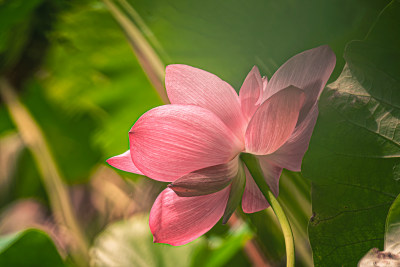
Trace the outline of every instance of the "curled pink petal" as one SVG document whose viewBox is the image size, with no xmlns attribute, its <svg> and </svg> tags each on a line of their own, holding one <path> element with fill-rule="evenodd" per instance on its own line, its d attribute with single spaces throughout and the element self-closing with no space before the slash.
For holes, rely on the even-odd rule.
<svg viewBox="0 0 400 267">
<path fill-rule="evenodd" d="M 220 191 L 209 195 L 190 197 L 179 197 L 172 189 L 168 188 L 161 192 L 154 203 L 150 213 L 149 225 L 154 237 L 154 242 L 159 243 L 165 243 L 177 246 L 185 244 L 195 239 L 210 230 L 219 220 L 223 214 L 227 203 L 230 186 Z"/>
<path fill-rule="evenodd" d="M 268 202 L 263 195 L 249 172 L 246 167 L 246 184 L 242 200 L 242 208 L 245 213 L 253 213 L 267 208 L 270 206 Z M 272 163 L 267 160 L 263 157 L 258 157 L 262 171 L 263 171 L 264 177 L 268 185 L 275 196 L 278 197 L 279 191 L 279 180 L 282 170 L 283 169 Z"/>
<path fill-rule="evenodd" d="M 227 163 L 205 168 L 203 169 L 192 172 L 176 180 L 167 187 L 171 188 L 179 197 L 188 197 L 204 195 L 214 193 L 223 189 L 231 183 L 233 178 L 237 175 L 238 171 L 238 155 L 236 158 Z"/>
<path fill-rule="evenodd" d="M 260 103 L 257 103 L 262 94 L 263 86 L 263 81 L 260 74 L 258 69 L 255 65 L 247 76 L 240 90 L 239 95 L 242 111 L 245 117 L 249 120 L 254 113 L 258 107 Z"/>
<path fill-rule="evenodd" d="M 267 208 L 270 206 L 253 179 L 247 168 L 246 169 L 246 183 L 245 188 L 242 199 L 242 206 L 243 212 L 248 213 L 253 213 Z"/>
<path fill-rule="evenodd" d="M 316 102 L 315 104 L 306 117 L 299 126 L 297 126 L 293 133 L 285 144 L 272 154 L 265 156 L 269 158 L 267 159 L 270 161 L 281 167 L 285 168 L 292 171 L 300 171 L 303 157 L 308 148 L 310 140 L 318 115 L 318 105 Z"/>
<path fill-rule="evenodd" d="M 269 187 L 276 197 L 278 197 L 279 193 L 279 179 L 281 175 L 282 171 L 282 169 L 280 166 L 276 166 L 275 164 L 268 160 L 269 159 L 265 156 L 258 156 L 259 163 L 264 175 L 264 177 Z"/>
<path fill-rule="evenodd" d="M 293 86 L 290 86 L 274 95 L 262 104 L 257 110 L 250 121 L 246 131 L 245 138 L 246 151 L 253 154 L 260 155 L 269 154 L 275 152 L 278 148 L 284 144 L 293 132 L 297 123 L 300 109 L 301 109 L 304 101 L 304 94 L 302 90 Z"/>
<path fill-rule="evenodd" d="M 200 69 L 185 65 L 175 64 L 167 66 L 165 80 L 165 84 L 168 96 L 172 104 L 183 104 L 200 106 L 211 111 L 219 117 L 238 138 L 243 138 L 243 134 L 245 125 L 245 121 L 241 109 L 238 96 L 235 90 L 227 83 L 215 75 Z"/>
<path fill-rule="evenodd" d="M 152 109 L 141 116 L 132 128 L 129 135 L 132 158 L 135 165 L 147 176 L 153 179 L 161 181 L 173 181 L 182 176 L 193 171 L 212 166 L 229 162 L 232 159 L 243 149 L 243 145 L 236 137 L 215 114 L 208 110 L 197 106 L 189 105 L 165 105 Z"/>
<path fill-rule="evenodd" d="M 131 157 L 130 151 L 129 150 L 121 154 L 108 159 L 107 160 L 106 162 L 110 165 L 116 168 L 124 171 L 133 173 L 143 175 L 143 174 L 134 164 Z"/>
<path fill-rule="evenodd" d="M 296 55 L 289 59 L 286 63 L 282 65 L 272 77 L 268 84 L 263 96 L 263 101 L 264 101 L 276 93 L 291 85 L 292 85 L 305 91 L 306 97 L 305 105 L 304 106 L 299 117 L 299 123 L 305 118 L 309 111 L 317 100 L 330 76 L 335 66 L 336 58 L 334 53 L 329 46 L 326 45 L 305 51 Z"/>
</svg>

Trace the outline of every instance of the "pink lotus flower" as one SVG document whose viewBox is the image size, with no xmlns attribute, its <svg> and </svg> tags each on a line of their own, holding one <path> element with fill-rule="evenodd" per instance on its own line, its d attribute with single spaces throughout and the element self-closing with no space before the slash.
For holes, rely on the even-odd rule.
<svg viewBox="0 0 400 267">
<path fill-rule="evenodd" d="M 172 183 L 157 197 L 150 214 L 150 227 L 156 242 L 180 245 L 190 242 L 212 228 L 222 218 L 225 223 L 242 200 L 242 208 L 245 213 L 252 213 L 267 208 L 269 205 L 239 157 L 241 152 L 250 153 L 257 156 L 267 183 L 274 194 L 278 196 L 279 178 L 283 168 L 300 172 L 302 158 L 307 148 L 318 114 L 317 100 L 335 66 L 335 55 L 328 46 L 322 46 L 296 55 L 286 62 L 273 76 L 270 81 L 261 77 L 258 68 L 254 67 L 247 76 L 240 90 L 239 97 L 230 85 L 216 76 L 203 70 L 184 65 L 169 65 L 166 70 L 165 84 L 168 96 L 172 104 L 154 108 L 140 117 L 129 132 L 130 150 L 107 160 L 110 165 L 122 170 L 147 176 L 155 180 Z"/>
</svg>

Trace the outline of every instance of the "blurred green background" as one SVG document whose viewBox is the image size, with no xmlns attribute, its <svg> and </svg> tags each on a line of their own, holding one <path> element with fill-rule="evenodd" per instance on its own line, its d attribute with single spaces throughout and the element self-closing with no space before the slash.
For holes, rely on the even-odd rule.
<svg viewBox="0 0 400 267">
<path fill-rule="evenodd" d="M 161 244 L 153 244 L 147 220 L 148 213 L 156 196 L 166 185 L 144 177 L 115 170 L 105 164 L 105 159 L 128 150 L 128 130 L 144 112 L 166 101 L 163 85 L 164 66 L 173 63 L 183 63 L 204 69 L 217 75 L 228 82 L 237 90 L 253 65 L 257 65 L 263 75 L 270 77 L 287 59 L 300 52 L 325 44 L 330 45 L 337 57 L 337 64 L 330 83 L 338 78 L 345 64 L 343 55 L 347 42 L 363 39 L 389 1 L 355 0 L 262 1 L 258 0 L 243 1 L 125 0 L 71 0 L 0 0 L 0 186 L 0 233 L 4 236 L 0 241 L 0 266 L 281 266 L 285 266 L 285 251 L 282 233 L 270 209 L 246 216 L 239 210 L 226 226 L 219 223 L 203 237 L 187 245 L 177 248 Z M 287 211 L 295 233 L 297 266 L 312 266 L 313 262 L 307 230 L 308 222 L 313 215 L 311 208 L 311 183 L 300 174 L 284 171 L 281 179 L 279 200 Z M 338 266 L 325 263 L 319 261 L 318 266 Z M 363 249 L 356 256 L 363 256 Z"/>
</svg>

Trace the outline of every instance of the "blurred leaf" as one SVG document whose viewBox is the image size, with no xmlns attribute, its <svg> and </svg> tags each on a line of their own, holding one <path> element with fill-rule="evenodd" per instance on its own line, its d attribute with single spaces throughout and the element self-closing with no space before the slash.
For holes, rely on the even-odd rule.
<svg viewBox="0 0 400 267">
<path fill-rule="evenodd" d="M 240 252 L 248 240 L 249 240 L 253 237 L 253 233 L 247 224 L 243 223 L 241 225 L 232 227 L 227 235 L 222 238 L 216 237 L 211 237 L 210 240 L 211 245 L 204 246 L 197 250 L 196 253 L 192 259 L 191 267 L 202 266 L 206 267 L 231 266 L 241 266 L 248 265 L 249 263 L 240 258 L 233 260 L 234 256 Z"/>
<path fill-rule="evenodd" d="M 8 196 L 2 204 L 10 203 L 15 199 L 34 198 L 48 204 L 48 198 L 35 162 L 32 154 L 30 150 L 24 149 L 21 154 L 17 162 L 17 166 L 21 166 L 16 169 L 10 190 L 4 196 Z"/>
<path fill-rule="evenodd" d="M 54 267 L 61 266 L 65 266 L 54 244 L 49 236 L 41 230 L 33 229 L 30 229 L 0 237 L 0 266 L 50 266 Z"/>
<path fill-rule="evenodd" d="M 56 104 L 51 102 L 49 98 L 44 95 L 43 88 L 38 84 L 33 82 L 26 85 L 26 91 L 22 98 L 22 100 L 29 110 L 42 130 L 44 135 L 63 174 L 67 182 L 72 183 L 82 182 L 88 180 L 90 172 L 99 159 L 98 151 L 91 144 L 90 139 L 93 133 L 93 129 L 95 126 L 95 120 L 87 114 L 73 115 L 68 114 Z"/>
<path fill-rule="evenodd" d="M 159 97 L 151 86 L 137 61 L 127 40 L 117 23 L 113 19 L 103 4 L 90 0 L 88 4 L 79 5 L 62 15 L 54 33 L 51 38 L 52 43 L 42 81 L 46 94 L 52 102 L 56 103 L 63 112 L 75 116 L 87 114 L 96 119 L 96 125 L 92 127 L 91 141 L 85 143 L 85 149 L 89 149 L 91 144 L 102 151 L 101 163 L 107 158 L 125 151 L 128 147 L 128 131 L 138 117 L 151 108 L 161 104 Z"/>
<path fill-rule="evenodd" d="M 28 1 L 22 0 L 5 0 L 0 2 L 0 69 L 1 69 L 8 64 L 13 61 L 18 57 L 28 37 L 27 32 L 32 13 L 44 0 L 32 0 Z"/>
<path fill-rule="evenodd" d="M 44 0 L 34 0 L 27 2 L 20 0 L 4 0 L 0 2 L 0 26 L 2 30 L 8 28 L 19 21 L 24 19 L 32 10 L 40 4 Z"/>
<path fill-rule="evenodd" d="M 399 254 L 400 257 L 400 193 L 390 208 L 389 211 L 386 221 L 385 242 L 385 251 L 387 251 L 394 254 Z"/>
<path fill-rule="evenodd" d="M 231 84 L 238 90 L 245 77 L 253 65 L 258 65 L 262 73 L 270 77 L 280 65 L 295 54 L 322 44 L 329 44 L 337 55 L 341 55 L 345 44 L 352 39 L 364 37 L 372 21 L 388 1 L 358 0 L 339 0 L 297 2 L 289 0 L 279 1 L 251 0 L 244 3 L 240 1 L 192 1 L 178 0 L 172 1 L 154 0 L 148 1 L 128 0 L 150 29 L 145 33 L 150 41 L 156 38 L 164 51 L 158 51 L 161 57 L 165 52 L 171 59 L 163 58 L 164 63 L 183 63 L 204 69 L 217 75 Z M 338 56 L 337 74 L 339 74 L 344 62 L 342 58 Z M 117 3 L 122 3 L 126 0 L 113 0 Z"/>
<path fill-rule="evenodd" d="M 35 0 L 27 2 L 17 0 L 13 1 L 3 1 L 0 5 L 0 35 L 9 31 L 15 40 L 11 42 L 11 47 L 4 47 L 7 57 L 12 53 L 22 40 L 29 39 L 27 46 L 15 55 L 22 58 L 15 65 L 11 65 L 6 75 L 10 76 L 10 81 L 15 83 L 17 88 L 26 91 L 22 97 L 24 104 L 28 107 L 43 131 L 54 155 L 68 183 L 81 182 L 87 180 L 93 166 L 98 163 L 99 153 L 91 145 L 90 138 L 92 138 L 95 121 L 89 114 L 81 114 L 73 116 L 61 109 L 57 103 L 53 103 L 44 93 L 42 88 L 35 82 L 26 82 L 32 80 L 32 71 L 36 71 L 35 65 L 41 65 L 48 43 L 47 36 L 52 28 L 56 15 L 63 4 L 61 0 L 55 1 L 39 1 Z M 4 112 L 4 108 L 0 106 L 0 117 L 2 121 L 0 131 L 10 130 L 14 127 L 10 122 L 9 116 Z M 28 170 L 32 165 L 29 159 L 21 161 L 19 168 L 21 172 L 29 177 L 36 176 L 36 171 L 31 175 Z M 30 188 L 32 179 L 17 176 L 19 181 L 25 181 L 21 183 L 17 183 L 16 187 Z M 12 27 L 13 23 L 18 25 L 18 21 L 31 28 L 28 32 L 20 32 Z M 0 54 L 0 61 L 5 61 Z M 6 30 L 2 31 L 3 26 Z"/>
<path fill-rule="evenodd" d="M 386 216 L 389 208 L 400 191 L 400 132 L 398 128 L 400 124 L 400 34 L 400 1 L 393 1 L 384 11 L 365 40 L 348 43 L 344 56 L 348 64 L 337 81 L 329 85 L 325 90 L 320 100 L 320 114 L 308 152 L 303 162 L 303 174 L 312 180 L 312 195 L 313 217 L 309 226 L 309 234 L 316 266 L 355 266 L 360 258 L 374 246 L 382 250 Z"/>
<path fill-rule="evenodd" d="M 2 135 L 9 131 L 16 129 L 12 122 L 5 107 L 6 106 L 0 105 L 0 122 L 1 120 L 0 129 L 0 135 Z"/>
<path fill-rule="evenodd" d="M 22 21 L 27 19 L 32 12 L 43 0 L 33 0 L 27 2 L 23 0 L 4 0 L 0 2 L 0 52 L 3 52 L 4 46 L 6 42 L 7 38 L 12 31 L 12 26 Z"/>
<path fill-rule="evenodd" d="M 152 47 L 135 24 L 113 2 L 109 0 L 102 0 L 107 6 L 110 12 L 123 29 L 127 37 L 131 44 L 134 51 L 138 58 L 139 62 L 153 86 L 157 90 L 158 94 L 165 104 L 169 104 L 169 100 L 163 84 L 165 73 L 165 65 Z M 140 16 L 136 12 L 125 0 L 121 0 L 122 3 L 129 13 L 139 20 L 141 26 L 147 28 L 144 22 L 140 20 Z"/>
<path fill-rule="evenodd" d="M 141 266 L 145 267 L 158 266 L 169 266 L 173 267 L 188 266 L 192 255 L 193 251 L 204 242 L 201 238 L 186 245 L 175 247 L 163 244 L 155 244 L 152 242 L 153 238 L 148 223 L 148 216 L 140 215 L 136 215 L 128 220 L 115 223 L 106 228 L 96 239 L 91 250 L 91 266 Z"/>
</svg>

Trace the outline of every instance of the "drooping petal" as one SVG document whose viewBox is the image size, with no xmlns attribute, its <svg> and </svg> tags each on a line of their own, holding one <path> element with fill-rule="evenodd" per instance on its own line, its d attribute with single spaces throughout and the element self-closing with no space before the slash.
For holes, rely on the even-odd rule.
<svg viewBox="0 0 400 267">
<path fill-rule="evenodd" d="M 230 186 L 230 189 L 228 201 L 223 215 L 222 224 L 226 224 L 236 209 L 239 205 L 244 191 L 245 186 L 246 176 L 244 168 L 242 161 L 239 161 L 237 175 L 234 177 Z"/>
<path fill-rule="evenodd" d="M 329 78 L 335 66 L 336 58 L 334 53 L 329 46 L 326 45 L 305 51 L 290 58 L 286 63 L 282 65 L 272 77 L 268 84 L 263 96 L 263 101 L 267 99 L 276 93 L 285 88 L 292 85 L 304 90 L 306 97 L 305 105 L 304 106 L 299 117 L 299 123 L 305 118 L 309 111 L 316 101 Z"/>
<path fill-rule="evenodd" d="M 263 195 L 255 182 L 247 168 L 246 169 L 246 184 L 242 200 L 242 208 L 245 213 L 253 213 L 267 208 L 270 206 L 268 202 Z M 282 169 L 261 156 L 262 157 L 258 157 L 260 164 L 262 170 L 267 183 L 274 194 L 277 197 L 279 193 L 279 180 L 282 170 Z"/>
<path fill-rule="evenodd" d="M 212 166 L 229 162 L 232 159 L 242 150 L 243 145 L 218 117 L 209 110 L 197 106 L 189 105 L 164 105 L 153 109 L 147 112 L 139 118 L 129 133 L 131 153 L 134 164 L 147 176 L 153 179 L 161 181 L 173 181 L 182 176 L 193 171 Z"/>
<path fill-rule="evenodd" d="M 107 160 L 106 162 L 110 165 L 116 168 L 124 171 L 133 173 L 143 175 L 143 174 L 134 164 L 131 157 L 130 151 L 129 150 L 121 154 L 108 159 Z"/>
<path fill-rule="evenodd" d="M 316 103 L 310 111 L 308 115 L 299 126 L 297 126 L 293 133 L 285 144 L 272 154 L 265 156 L 269 158 L 267 159 L 270 161 L 281 167 L 285 168 L 292 171 L 300 171 L 303 157 L 308 148 L 310 140 L 318 115 L 318 104 Z"/>
<path fill-rule="evenodd" d="M 230 186 L 220 191 L 209 195 L 190 197 L 179 197 L 172 189 L 168 188 L 161 192 L 154 203 L 150 213 L 150 218 L 149 222 L 151 231 L 154 237 L 154 242 L 159 243 L 165 243 L 173 245 L 183 245 L 195 239 L 210 230 L 219 220 L 223 214 L 227 203 Z"/>
<path fill-rule="evenodd" d="M 237 176 L 239 163 L 238 156 L 236 158 L 225 164 L 222 164 L 198 170 L 190 173 L 179 178 L 172 183 L 167 186 L 176 192 L 176 194 L 181 197 L 190 197 L 210 194 L 221 190 L 228 186 L 232 181 L 233 178 Z"/>
<path fill-rule="evenodd" d="M 249 123 L 246 132 L 245 137 L 246 151 L 253 154 L 260 155 L 269 154 L 275 152 L 278 148 L 284 144 L 293 132 L 297 123 L 300 110 L 304 101 L 304 94 L 302 90 L 293 86 L 290 86 L 283 90 L 282 90 L 267 100 L 257 109 Z"/>
<path fill-rule="evenodd" d="M 266 156 L 257 156 L 258 159 L 266 181 L 271 190 L 277 198 L 279 194 L 279 179 L 281 175 L 282 171 L 282 168 L 276 165 L 270 161 L 268 159 Z"/>
<path fill-rule="evenodd" d="M 240 90 L 239 95 L 242 111 L 245 117 L 249 120 L 257 109 L 259 105 L 258 101 L 262 94 L 263 87 L 263 83 L 258 67 L 254 66 L 247 76 Z"/>
<path fill-rule="evenodd" d="M 265 209 L 269 207 L 269 204 L 259 189 L 252 177 L 247 168 L 246 169 L 246 183 L 245 188 L 242 199 L 242 206 L 243 212 L 248 213 L 252 213 Z"/>
<path fill-rule="evenodd" d="M 165 84 L 168 96 L 172 104 L 185 104 L 201 106 L 211 111 L 219 117 L 238 138 L 242 138 L 244 133 L 245 121 L 241 109 L 238 96 L 234 89 L 227 83 L 215 75 L 200 69 L 185 65 L 177 64 L 167 66 L 165 80 Z"/>
</svg>

